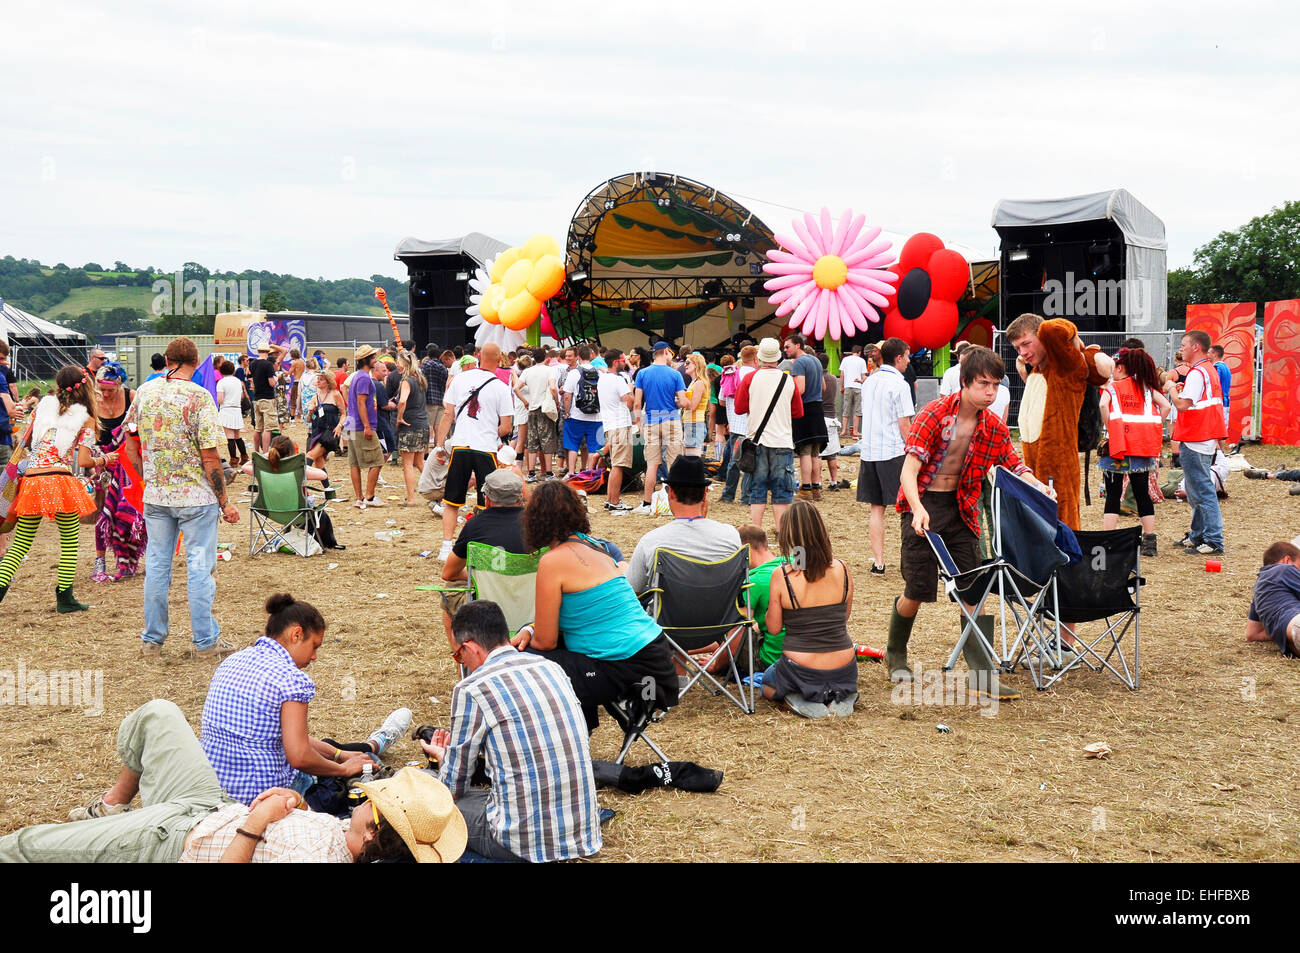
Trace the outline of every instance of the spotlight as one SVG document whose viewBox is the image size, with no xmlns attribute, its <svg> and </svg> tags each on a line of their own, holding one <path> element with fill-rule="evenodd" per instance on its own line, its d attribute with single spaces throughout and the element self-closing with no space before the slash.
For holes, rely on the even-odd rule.
<svg viewBox="0 0 1300 953">
<path fill-rule="evenodd" d="M 607 199 L 604 203 L 604 208 L 607 210 L 612 210 L 615 206 L 615 202 L 611 199 Z"/>
<path fill-rule="evenodd" d="M 735 256 L 734 263 L 737 266 L 744 266 L 747 262 L 747 257 L 742 254 Z"/>
<path fill-rule="evenodd" d="M 766 291 L 764 285 L 764 281 L 760 279 L 752 282 L 749 287 L 750 294 L 755 297 L 764 295 Z"/>
<path fill-rule="evenodd" d="M 1009 260 L 1013 262 L 1027 261 L 1030 257 L 1028 251 L 1024 249 L 1016 249 L 1010 253 Z"/>
<path fill-rule="evenodd" d="M 732 298 L 727 300 L 727 310 L 732 313 L 736 307 L 736 299 Z"/>
<path fill-rule="evenodd" d="M 596 243 L 593 237 L 588 237 L 584 242 L 582 247 L 587 251 L 594 251 L 596 247 Z"/>
<path fill-rule="evenodd" d="M 722 287 L 722 282 L 718 279 L 711 279 L 703 284 L 702 291 L 704 297 L 717 297 L 721 295 Z"/>
<path fill-rule="evenodd" d="M 749 296 L 742 297 L 742 305 L 747 309 L 753 309 L 756 305 L 756 301 L 755 297 Z"/>
<path fill-rule="evenodd" d="M 749 273 L 752 275 L 762 275 L 762 264 L 759 262 L 753 262 L 749 264 Z"/>
<path fill-rule="evenodd" d="M 470 274 L 466 271 L 460 271 L 456 273 L 455 278 L 458 281 L 468 281 Z"/>
<path fill-rule="evenodd" d="M 585 281 L 588 277 L 588 273 L 582 270 L 571 273 L 568 278 L 572 282 L 580 282 Z"/>
<path fill-rule="evenodd" d="M 660 196 L 656 202 L 657 206 L 663 208 L 670 207 L 672 203 L 670 197 L 666 196 Z"/>
</svg>

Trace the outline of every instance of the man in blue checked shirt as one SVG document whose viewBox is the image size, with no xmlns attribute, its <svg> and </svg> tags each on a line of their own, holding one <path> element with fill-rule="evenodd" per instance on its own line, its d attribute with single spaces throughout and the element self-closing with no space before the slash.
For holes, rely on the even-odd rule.
<svg viewBox="0 0 1300 953">
<path fill-rule="evenodd" d="M 518 652 L 509 642 L 510 634 L 501 608 L 488 600 L 465 604 L 454 616 L 449 637 L 453 659 L 470 672 L 453 690 L 451 729 L 435 731 L 431 742 L 420 741 L 426 753 L 441 763 L 440 779 L 448 786 L 468 826 L 468 848 L 492 860 L 547 862 L 594 855 L 602 847 L 597 799 L 585 718 L 564 669 L 535 654 Z M 484 756 L 492 788 L 485 790 L 470 787 L 478 756 Z"/>
</svg>

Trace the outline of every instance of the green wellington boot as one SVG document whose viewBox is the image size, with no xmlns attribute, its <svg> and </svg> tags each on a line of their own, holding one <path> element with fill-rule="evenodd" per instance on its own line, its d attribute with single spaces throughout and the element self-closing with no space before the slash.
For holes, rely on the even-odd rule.
<svg viewBox="0 0 1300 953">
<path fill-rule="evenodd" d="M 993 697 L 1001 701 L 1017 700 L 1021 695 L 1016 689 L 1002 684 L 997 667 L 985 648 L 976 638 L 969 637 L 963 647 L 963 655 L 968 666 L 968 682 L 970 690 L 986 697 Z M 979 615 L 976 620 L 979 630 L 991 646 L 994 638 L 994 617 L 990 615 Z"/>
<path fill-rule="evenodd" d="M 885 669 L 891 682 L 911 682 L 913 678 L 907 658 L 907 646 L 916 617 L 907 618 L 900 615 L 897 609 L 897 599 L 895 599 L 890 618 L 887 645 L 885 656 Z"/>
<path fill-rule="evenodd" d="M 92 607 L 80 602 L 76 599 L 71 586 L 66 589 L 56 589 L 57 611 L 61 614 L 83 611 L 88 611 Z"/>
</svg>

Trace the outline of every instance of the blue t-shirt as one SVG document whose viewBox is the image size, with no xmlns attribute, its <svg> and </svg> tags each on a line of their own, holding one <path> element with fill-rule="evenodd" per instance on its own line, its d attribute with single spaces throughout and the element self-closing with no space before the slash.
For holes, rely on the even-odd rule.
<svg viewBox="0 0 1300 953">
<path fill-rule="evenodd" d="M 377 408 L 375 396 L 376 386 L 368 371 L 362 370 L 354 374 L 348 387 L 347 416 L 346 429 L 359 432 L 364 430 L 358 408 L 358 399 L 364 395 L 367 409 L 367 418 L 373 431 L 378 426 Z"/>
<path fill-rule="evenodd" d="M 636 388 L 643 390 L 643 405 L 646 411 L 647 422 L 653 424 L 681 418 L 681 413 L 676 404 L 676 393 L 685 390 L 682 377 L 669 365 L 654 364 L 639 371 L 636 378 Z"/>
<path fill-rule="evenodd" d="M 794 360 L 791 370 L 792 377 L 803 376 L 805 380 L 805 388 L 802 395 L 803 403 L 822 401 L 822 381 L 823 369 L 819 360 L 811 354 L 804 353 Z"/>
<path fill-rule="evenodd" d="M 1289 654 L 1286 632 L 1289 621 L 1300 613 L 1300 567 L 1285 562 L 1262 567 L 1257 577 L 1248 619 L 1262 623 L 1271 638 L 1281 647 L 1284 654 Z"/>
<path fill-rule="evenodd" d="M 12 422 L 2 401 L 0 401 L 0 446 L 13 445 Z M 9 385 L 17 380 L 12 369 L 8 364 L 0 365 L 0 386 L 12 399 L 13 393 Z"/>
<path fill-rule="evenodd" d="M 1222 394 L 1222 400 L 1225 407 L 1229 406 L 1229 392 L 1231 384 L 1231 371 L 1225 362 L 1217 361 L 1215 365 L 1219 378 Z"/>
</svg>

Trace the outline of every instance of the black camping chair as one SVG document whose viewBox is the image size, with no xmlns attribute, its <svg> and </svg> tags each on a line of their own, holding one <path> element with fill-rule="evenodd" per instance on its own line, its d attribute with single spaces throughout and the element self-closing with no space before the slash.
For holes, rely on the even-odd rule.
<svg viewBox="0 0 1300 953">
<path fill-rule="evenodd" d="M 1060 626 L 1103 620 L 1106 628 L 1092 640 L 1076 633 L 1075 655 L 1046 681 L 1043 687 L 1048 688 L 1075 668 L 1086 667 L 1096 672 L 1107 670 L 1133 691 L 1139 688 L 1140 619 L 1140 589 L 1145 582 L 1140 573 L 1141 526 L 1108 531 L 1075 531 L 1082 553 L 1081 561 L 1057 570 L 1055 599 L 1042 606 L 1042 617 L 1059 632 Z M 1123 639 L 1132 629 L 1132 662 L 1126 658 Z"/>
<path fill-rule="evenodd" d="M 751 714 L 755 711 L 755 692 L 752 682 L 746 687 L 741 676 L 753 673 L 753 613 L 749 579 L 749 546 L 743 546 L 730 555 L 718 561 L 702 560 L 662 548 L 655 551 L 652 564 L 650 588 L 640 597 L 649 614 L 663 629 L 676 660 L 691 674 L 679 694 L 683 697 L 699 680 L 706 679 L 716 694 L 723 694 L 744 713 Z M 724 656 L 727 663 L 726 672 L 735 686 L 735 693 L 708 668 Z M 701 665 L 690 653 L 718 643 L 719 648 Z M 742 626 L 743 655 L 732 650 L 730 637 Z"/>
</svg>

